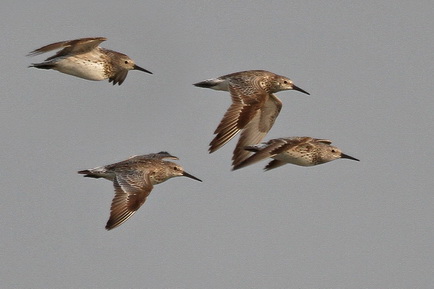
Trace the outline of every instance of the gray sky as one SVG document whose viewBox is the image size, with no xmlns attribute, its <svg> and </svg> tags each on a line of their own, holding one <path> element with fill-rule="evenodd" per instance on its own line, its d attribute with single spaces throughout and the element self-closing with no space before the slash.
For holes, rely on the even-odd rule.
<svg viewBox="0 0 434 289">
<path fill-rule="evenodd" d="M 182 1 L 110 1 L 6 1 L 0 10 L 2 79 L 0 159 L 1 163 L 0 242 L 2 252 L 0 274 L 2 288 L 404 288 L 432 288 L 434 267 L 433 130 L 434 5 L 432 1 L 364 1 L 354 5 L 339 1 Z M 235 140 L 211 155 L 206 153 L 212 134 L 230 103 L 229 93 L 197 88 L 191 84 L 205 79 L 247 69 L 264 69 L 287 76 L 298 86 L 310 92 L 311 96 L 292 91 L 277 93 L 284 107 L 266 139 L 291 136 L 308 136 L 331 139 L 344 152 L 362 161 L 339 160 L 312 168 L 289 165 L 264 173 L 265 161 L 235 172 L 229 171 Z M 180 158 L 179 163 L 190 173 L 202 179 L 203 183 L 184 178 L 175 178 L 155 187 L 144 206 L 126 223 L 110 232 L 104 229 L 114 191 L 111 182 L 84 178 L 75 171 L 123 160 L 131 155 L 156 152 L 165 150 Z M 32 62 L 39 62 L 52 54 L 25 57 L 29 51 L 51 42 L 93 36 L 108 37 L 101 46 L 127 54 L 154 76 L 132 70 L 122 86 L 114 87 L 106 81 L 91 82 L 56 72 L 26 68 Z"/>
</svg>

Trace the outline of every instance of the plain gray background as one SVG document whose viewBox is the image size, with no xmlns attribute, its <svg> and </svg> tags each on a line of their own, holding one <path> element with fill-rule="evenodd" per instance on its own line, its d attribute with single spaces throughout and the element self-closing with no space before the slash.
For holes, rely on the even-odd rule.
<svg viewBox="0 0 434 289">
<path fill-rule="evenodd" d="M 433 129 L 434 5 L 432 1 L 249 1 L 4 1 L 0 11 L 1 115 L 1 171 L 0 234 L 1 256 L 0 281 L 4 288 L 432 288 L 434 281 Z M 290 77 L 299 87 L 311 92 L 311 97 L 292 90 L 278 93 L 284 107 L 266 139 L 291 136 L 308 136 L 331 139 L 344 152 L 362 161 L 339 160 L 312 168 L 288 165 L 266 173 L 262 171 L 265 161 L 234 172 L 229 169 L 236 139 L 212 155 L 206 151 L 215 129 L 230 104 L 229 93 L 197 88 L 191 84 L 205 79 L 248 69 L 264 69 Z M 156 186 L 144 206 L 126 223 L 110 232 L 104 229 L 114 191 L 111 182 L 84 178 L 75 171 L 123 160 L 133 154 L 145 154 L 165 150 L 179 157 L 186 171 L 202 179 L 203 183 L 184 178 L 176 178 Z M 106 81 L 92 82 L 56 72 L 26 68 L 30 63 L 42 61 L 53 53 L 32 57 L 24 56 L 32 50 L 56 41 L 95 36 L 108 37 L 102 46 L 128 55 L 155 75 L 132 71 L 122 86 L 113 86 Z"/>
</svg>

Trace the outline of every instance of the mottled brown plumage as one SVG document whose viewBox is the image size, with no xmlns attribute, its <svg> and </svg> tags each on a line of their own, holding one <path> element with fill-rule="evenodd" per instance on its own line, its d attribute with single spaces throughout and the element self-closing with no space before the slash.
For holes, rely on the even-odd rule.
<svg viewBox="0 0 434 289">
<path fill-rule="evenodd" d="M 163 159 L 172 159 L 177 160 L 178 158 L 166 152 L 159 152 L 161 153 L 133 156 L 124 161 L 87 170 L 78 171 L 86 177 L 97 178 L 104 178 L 113 182 L 115 192 L 115 196 L 112 202 L 110 217 L 106 225 L 106 229 L 110 230 L 120 225 L 130 218 L 144 203 L 152 190 L 154 185 L 161 183 L 173 177 L 180 176 L 185 176 L 200 181 L 201 180 L 185 172 L 183 168 L 175 163 Z"/>
<path fill-rule="evenodd" d="M 357 161 L 359 160 L 343 153 L 339 148 L 332 146 L 330 140 L 307 137 L 290 137 L 286 138 L 282 138 L 272 139 L 268 142 L 257 145 L 245 147 L 245 150 L 255 153 L 237 165 L 233 167 L 233 171 L 260 161 L 267 158 L 274 158 L 265 168 L 265 170 L 270 170 L 276 168 L 285 164 L 290 163 L 301 166 L 313 166 L 329 162 L 341 158 L 345 158 Z"/>
</svg>

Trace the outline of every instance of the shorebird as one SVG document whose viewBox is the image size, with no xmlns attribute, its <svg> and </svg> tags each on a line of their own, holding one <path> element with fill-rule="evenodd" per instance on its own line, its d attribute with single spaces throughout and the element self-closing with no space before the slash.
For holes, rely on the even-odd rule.
<svg viewBox="0 0 434 289">
<path fill-rule="evenodd" d="M 124 161 L 108 165 L 86 170 L 78 171 L 79 174 L 84 174 L 84 177 L 97 178 L 103 178 L 113 182 L 115 192 L 115 196 L 112 202 L 110 217 L 105 228 L 110 230 L 120 225 L 126 221 L 141 207 L 152 190 L 154 185 L 161 183 L 173 177 L 181 176 L 185 176 L 201 182 L 201 180 L 184 171 L 182 167 L 173 162 L 162 160 L 167 159 L 179 160 L 178 158 L 166 152 L 161 152 L 153 154 L 133 156 Z"/>
<path fill-rule="evenodd" d="M 286 77 L 262 70 L 249 70 L 230 74 L 207 80 L 194 84 L 195 86 L 217 90 L 229 91 L 232 99 L 232 104 L 227 111 L 214 133 L 217 136 L 210 142 L 209 152 L 211 153 L 217 150 L 228 142 L 241 131 L 241 135 L 234 151 L 232 159 L 233 161 L 232 165 L 236 166 L 247 158 L 251 154 L 243 148 L 246 146 L 259 143 L 266 135 L 273 125 L 282 107 L 282 101 L 273 94 L 274 93 L 285 90 L 296 90 L 309 95 L 309 93 L 293 84 L 293 81 Z"/>
<path fill-rule="evenodd" d="M 124 54 L 100 47 L 99 44 L 108 39 L 103 37 L 97 37 L 93 38 L 84 38 L 53 43 L 34 50 L 27 55 L 32 56 L 41 54 L 46 52 L 63 48 L 53 56 L 49 57 L 43 63 L 34 63 L 29 66 L 41 69 L 52 69 L 63 73 L 90 80 L 97 81 L 107 79 L 114 84 L 121 85 L 125 79 L 129 70 L 139 70 L 151 74 L 153 73 L 135 64 L 131 58 Z"/>
<path fill-rule="evenodd" d="M 301 166 L 313 166 L 329 162 L 340 158 L 344 158 L 359 161 L 358 159 L 345 154 L 338 148 L 331 145 L 332 141 L 325 139 L 319 139 L 308 137 L 290 137 L 286 138 L 282 138 L 272 139 L 268 142 L 252 146 L 246 146 L 245 150 L 255 153 L 239 164 L 233 167 L 233 171 L 252 164 L 267 158 L 274 158 L 264 169 L 267 171 L 281 166 L 287 163 L 289 163 Z"/>
</svg>

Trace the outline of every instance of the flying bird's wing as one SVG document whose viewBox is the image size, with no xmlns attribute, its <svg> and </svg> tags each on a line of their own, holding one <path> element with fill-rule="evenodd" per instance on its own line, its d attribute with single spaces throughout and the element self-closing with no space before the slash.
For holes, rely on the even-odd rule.
<svg viewBox="0 0 434 289">
<path fill-rule="evenodd" d="M 75 54 L 79 54 L 91 51 L 99 45 L 102 41 L 108 40 L 104 37 L 96 37 L 94 38 L 84 38 L 72 40 L 58 42 L 47 45 L 37 49 L 33 51 L 28 54 L 30 56 L 41 54 L 46 52 L 63 48 L 62 50 L 58 52 L 53 56 L 46 59 L 46 61 L 60 56 Z"/>
<path fill-rule="evenodd" d="M 109 83 L 112 82 L 114 86 L 115 85 L 117 84 L 121 85 L 127 77 L 128 71 L 129 70 L 121 68 L 117 70 L 117 71 L 113 76 L 109 78 Z"/>
<path fill-rule="evenodd" d="M 112 202 L 110 217 L 106 225 L 106 229 L 110 230 L 120 225 L 129 219 L 145 202 L 153 187 L 149 178 L 149 175 L 143 171 L 136 171 L 133 173 L 125 173 L 117 174 L 114 180 L 115 196 Z"/>
<path fill-rule="evenodd" d="M 279 167 L 288 163 L 278 160 L 273 160 L 267 164 L 264 169 L 266 171 Z"/>
<path fill-rule="evenodd" d="M 260 109 L 256 110 L 256 114 L 246 126 L 242 132 L 233 154 L 233 161 L 232 165 L 236 166 L 248 158 L 251 153 L 245 149 L 246 146 L 258 144 L 266 135 L 274 124 L 275 120 L 280 112 L 282 106 L 282 102 L 278 98 L 271 94 L 269 97 L 267 97 L 264 103 Z"/>
<path fill-rule="evenodd" d="M 330 145 L 332 142 L 331 140 L 323 139 L 312 139 L 315 141 Z"/>
<path fill-rule="evenodd" d="M 179 158 L 170 154 L 170 153 L 163 151 L 158 153 L 154 153 L 143 155 L 134 155 L 129 157 L 128 160 L 130 163 L 133 162 L 139 162 L 148 160 L 153 159 L 168 159 L 179 160 Z"/>
<path fill-rule="evenodd" d="M 288 143 L 282 139 L 272 139 L 266 143 L 256 146 L 255 145 L 251 146 L 245 146 L 244 149 L 248 152 L 254 152 L 254 154 L 249 157 L 236 165 L 234 165 L 233 170 L 236 170 L 247 166 L 265 159 L 270 158 L 274 156 L 288 147 Z"/>
<path fill-rule="evenodd" d="M 214 133 L 216 134 L 215 138 L 211 141 L 209 151 L 211 153 L 217 150 L 228 142 L 241 130 L 245 128 L 256 115 L 258 111 L 267 95 L 263 90 L 255 94 L 246 95 L 238 86 L 229 85 L 229 89 L 233 102 L 227 111 Z"/>
</svg>

